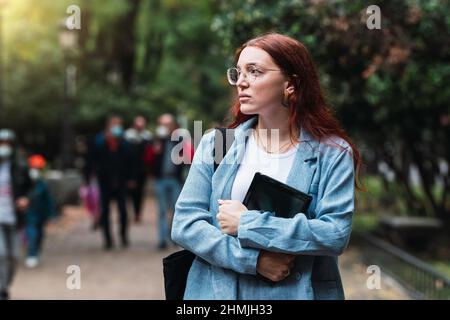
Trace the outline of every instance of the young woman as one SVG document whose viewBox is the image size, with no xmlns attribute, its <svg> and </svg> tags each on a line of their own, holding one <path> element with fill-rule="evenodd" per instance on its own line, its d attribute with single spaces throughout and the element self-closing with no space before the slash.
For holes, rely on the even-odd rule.
<svg viewBox="0 0 450 320">
<path fill-rule="evenodd" d="M 314 64 L 305 46 L 295 39 L 279 34 L 268 34 L 248 41 L 236 53 L 236 68 L 230 68 L 227 73 L 229 82 L 237 88 L 238 99 L 233 107 L 234 122 L 229 126 L 234 129 L 235 140 L 215 172 L 213 164 L 214 132 L 204 135 L 195 154 L 192 166 L 176 205 L 172 231 L 173 240 L 197 255 L 189 272 L 184 299 L 344 299 L 344 294 L 338 268 L 337 257 L 344 251 L 350 236 L 354 208 L 355 174 L 360 163 L 359 153 L 333 116 L 323 96 Z M 307 212 L 300 212 L 292 218 L 279 218 L 272 212 L 248 210 L 242 203 L 255 172 L 260 172 L 312 196 L 312 201 Z M 265 281 L 263 277 L 273 281 Z"/>
</svg>

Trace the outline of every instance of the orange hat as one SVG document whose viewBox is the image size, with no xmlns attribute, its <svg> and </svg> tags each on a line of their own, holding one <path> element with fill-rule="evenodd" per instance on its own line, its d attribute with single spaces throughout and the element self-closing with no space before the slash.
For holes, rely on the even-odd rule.
<svg viewBox="0 0 450 320">
<path fill-rule="evenodd" d="M 33 155 L 28 158 L 28 163 L 31 168 L 43 169 L 45 167 L 46 163 L 46 161 L 42 155 L 36 154 L 37 155 Z"/>
</svg>

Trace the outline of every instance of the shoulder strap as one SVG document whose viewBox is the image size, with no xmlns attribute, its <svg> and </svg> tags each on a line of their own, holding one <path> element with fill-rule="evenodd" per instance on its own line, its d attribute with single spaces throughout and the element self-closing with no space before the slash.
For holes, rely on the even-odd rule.
<svg viewBox="0 0 450 320">
<path fill-rule="evenodd" d="M 215 172 L 220 163 L 225 156 L 229 148 L 233 142 L 234 140 L 234 134 L 230 136 L 230 140 L 227 141 L 227 136 L 226 132 L 227 128 L 219 127 L 215 129 L 215 140 L 213 153 L 214 161 L 214 172 Z M 218 155 L 216 158 L 216 153 L 215 151 L 222 146 L 222 158 Z M 221 135 L 222 139 L 218 138 L 219 133 Z M 223 141 L 222 145 L 220 146 L 220 141 Z M 232 129 L 227 129 L 230 130 Z"/>
</svg>

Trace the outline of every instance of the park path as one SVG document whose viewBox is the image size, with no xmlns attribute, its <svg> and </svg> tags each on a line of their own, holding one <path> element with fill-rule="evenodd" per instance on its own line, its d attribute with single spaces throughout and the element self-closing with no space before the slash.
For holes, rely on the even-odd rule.
<svg viewBox="0 0 450 320">
<path fill-rule="evenodd" d="M 164 299 L 164 292 L 161 260 L 165 256 L 180 248 L 172 246 L 163 251 L 157 251 L 156 224 L 156 205 L 153 198 L 147 197 L 145 204 L 145 213 L 141 224 L 130 223 L 130 247 L 126 250 L 116 247 L 113 251 L 107 252 L 103 251 L 101 245 L 101 232 L 90 230 L 90 221 L 89 217 L 82 207 L 66 207 L 61 218 L 47 228 L 47 237 L 45 241 L 41 265 L 35 269 L 27 269 L 21 261 L 11 289 L 11 299 Z M 370 290 L 366 288 L 367 268 L 360 260 L 357 247 L 350 246 L 340 258 L 340 263 L 343 281 L 347 299 L 408 299 L 407 294 L 390 277 L 382 276 L 381 290 Z M 69 290 L 65 284 L 70 275 L 65 272 L 70 265 L 79 266 L 81 271 L 81 289 Z M 117 221 L 114 221 L 115 231 L 117 231 Z"/>
</svg>

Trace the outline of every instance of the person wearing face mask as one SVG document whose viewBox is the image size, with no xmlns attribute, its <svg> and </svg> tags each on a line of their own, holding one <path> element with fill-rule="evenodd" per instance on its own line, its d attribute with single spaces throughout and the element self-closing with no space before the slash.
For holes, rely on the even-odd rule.
<svg viewBox="0 0 450 320">
<path fill-rule="evenodd" d="M 88 185 L 92 176 L 95 175 L 97 179 L 100 191 L 101 205 L 101 213 L 100 222 L 103 232 L 104 246 L 105 250 L 111 250 L 114 244 L 113 238 L 111 234 L 110 219 L 110 201 L 114 199 L 117 203 L 120 216 L 120 236 L 122 248 L 125 248 L 129 246 L 126 201 L 126 189 L 127 185 L 131 185 L 135 179 L 136 174 L 134 166 L 131 166 L 132 158 L 129 145 L 123 137 L 122 119 L 117 116 L 111 116 L 107 121 L 105 130 L 97 135 L 90 151 L 89 162 L 86 166 L 85 175 L 85 183 Z"/>
<path fill-rule="evenodd" d="M 29 195 L 29 205 L 25 213 L 25 227 L 27 243 L 27 257 L 24 264 L 29 268 L 33 268 L 37 267 L 40 261 L 39 258 L 44 237 L 44 227 L 46 222 L 50 219 L 56 216 L 54 201 L 47 183 L 42 175 L 46 165 L 46 161 L 43 156 L 37 154 L 29 157 L 28 162 L 29 168 L 29 173 L 33 186 Z"/>
<path fill-rule="evenodd" d="M 28 206 L 29 202 L 27 195 L 31 186 L 31 182 L 28 173 L 28 168 L 25 162 L 18 158 L 15 153 L 15 135 L 10 129 L 0 129 L 0 300 L 9 299 L 9 288 L 14 276 L 20 251 L 18 230 L 23 226 L 23 212 Z"/>
<path fill-rule="evenodd" d="M 135 222 L 138 223 L 141 221 L 141 210 L 147 171 L 146 168 L 145 156 L 146 152 L 152 143 L 153 137 L 152 133 L 146 129 L 146 119 L 142 116 L 137 116 L 134 120 L 133 126 L 125 131 L 125 138 L 129 145 L 133 162 L 132 166 L 135 168 L 136 173 L 134 182 L 131 185 L 128 191 L 132 201 L 134 210 Z"/>
<path fill-rule="evenodd" d="M 171 114 L 162 114 L 158 120 L 158 126 L 155 131 L 156 135 L 154 150 L 155 159 L 154 164 L 155 186 L 159 210 L 158 218 L 159 236 L 159 242 L 158 249 L 162 250 L 167 247 L 167 243 L 170 238 L 170 228 L 168 225 L 168 211 L 174 211 L 176 201 L 180 193 L 183 181 L 183 172 L 189 159 L 178 164 L 177 159 L 172 159 L 172 151 L 180 142 L 181 135 L 177 140 L 175 133 L 173 141 L 171 138 L 174 132 L 178 127 L 175 117 Z M 178 155 L 183 157 L 186 155 Z"/>
</svg>

